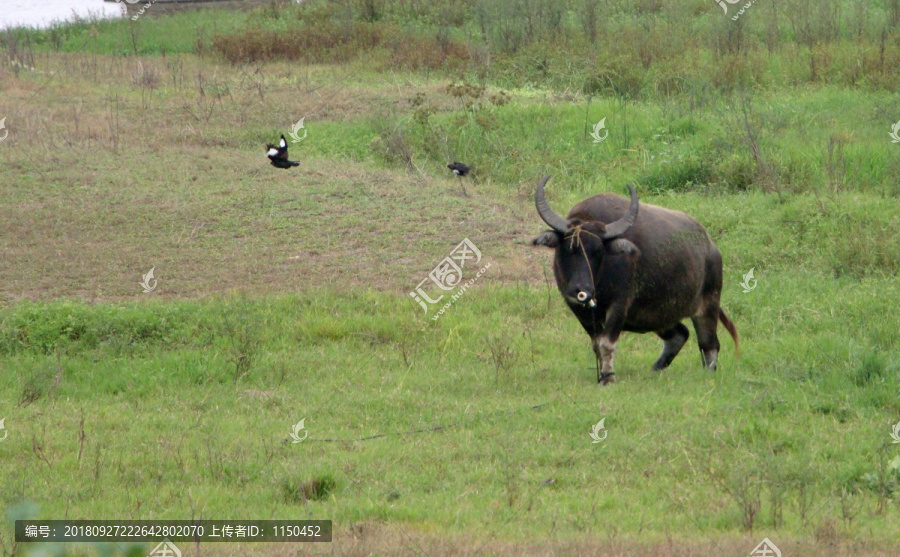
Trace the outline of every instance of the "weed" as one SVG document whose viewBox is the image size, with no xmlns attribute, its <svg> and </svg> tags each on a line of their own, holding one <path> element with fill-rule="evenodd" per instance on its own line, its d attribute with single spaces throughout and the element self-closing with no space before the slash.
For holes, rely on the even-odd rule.
<svg viewBox="0 0 900 557">
<path fill-rule="evenodd" d="M 333 492 L 337 489 L 338 485 L 334 477 L 328 474 L 324 474 L 307 480 L 301 481 L 291 478 L 287 478 L 283 480 L 281 485 L 283 497 L 288 503 L 295 504 L 307 501 L 323 501 L 329 498 Z"/>
<path fill-rule="evenodd" d="M 260 335 L 261 326 L 260 315 L 252 304 L 241 296 L 230 301 L 228 308 L 223 316 L 222 325 L 224 333 L 229 340 L 227 353 L 234 368 L 232 377 L 235 382 L 247 376 L 256 360 L 260 348 L 263 342 Z"/>
</svg>

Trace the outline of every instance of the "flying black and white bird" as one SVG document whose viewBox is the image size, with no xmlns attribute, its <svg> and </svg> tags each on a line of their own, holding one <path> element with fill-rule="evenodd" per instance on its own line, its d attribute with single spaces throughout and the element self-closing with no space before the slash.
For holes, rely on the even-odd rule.
<svg viewBox="0 0 900 557">
<path fill-rule="evenodd" d="M 287 169 L 295 166 L 299 166 L 299 163 L 288 160 L 288 146 L 283 133 L 278 146 L 267 144 L 267 155 L 270 160 L 270 164 L 278 168 Z"/>
<path fill-rule="evenodd" d="M 464 186 L 462 182 L 462 178 L 468 174 L 470 170 L 470 167 L 460 162 L 454 162 L 447 165 L 448 170 L 449 168 L 458 178 L 463 192 L 467 197 L 467 193 Z"/>
</svg>

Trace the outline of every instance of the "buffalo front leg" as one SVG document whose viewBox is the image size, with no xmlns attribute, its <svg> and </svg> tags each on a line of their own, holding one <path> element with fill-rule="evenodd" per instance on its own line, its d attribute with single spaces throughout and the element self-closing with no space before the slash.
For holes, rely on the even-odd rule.
<svg viewBox="0 0 900 557">
<path fill-rule="evenodd" d="M 598 371 L 598 383 L 605 385 L 615 382 L 614 361 L 617 343 L 618 333 L 613 336 L 604 332 L 592 338 L 595 355 L 600 363 L 600 368 Z"/>
</svg>

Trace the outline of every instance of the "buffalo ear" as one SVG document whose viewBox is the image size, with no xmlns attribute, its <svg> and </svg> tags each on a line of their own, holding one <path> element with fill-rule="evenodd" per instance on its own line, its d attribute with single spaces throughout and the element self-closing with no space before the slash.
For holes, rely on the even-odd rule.
<svg viewBox="0 0 900 557">
<path fill-rule="evenodd" d="M 560 236 L 555 230 L 547 230 L 532 240 L 532 245 L 540 245 L 552 248 L 558 247 L 560 240 Z"/>
<path fill-rule="evenodd" d="M 639 255 L 640 251 L 635 244 L 628 240 L 620 237 L 604 243 L 607 253 L 614 255 L 626 255 L 630 256 Z"/>
</svg>

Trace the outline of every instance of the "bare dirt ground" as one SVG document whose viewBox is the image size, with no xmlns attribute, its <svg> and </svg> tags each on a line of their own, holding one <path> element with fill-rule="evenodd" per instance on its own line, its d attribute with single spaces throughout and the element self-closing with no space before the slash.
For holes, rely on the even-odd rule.
<svg viewBox="0 0 900 557">
<path fill-rule="evenodd" d="M 153 296 L 189 298 L 237 289 L 264 294 L 332 286 L 339 276 L 341 286 L 408 292 L 466 236 L 475 243 L 493 266 L 481 284 L 544 283 L 549 253 L 527 244 L 541 227 L 526 185 L 513 185 L 499 198 L 496 187 L 470 183 L 465 198 L 452 176 L 409 169 L 387 170 L 370 161 L 330 158 L 328 148 L 317 143 L 315 123 L 308 142 L 290 151 L 302 165 L 287 172 L 270 167 L 263 146 L 276 132 L 254 131 L 276 111 L 281 126 L 302 114 L 315 115 L 315 122 L 348 121 L 378 106 L 400 108 L 419 88 L 404 83 L 363 83 L 346 70 L 313 69 L 300 75 L 291 67 L 272 65 L 250 75 L 246 68 L 206 67 L 194 57 L 168 61 L 75 55 L 37 60 L 45 74 L 6 71 L 3 110 L 16 116 L 7 120 L 11 135 L 0 147 L 0 257 L 12 264 L 0 265 L 0 301 L 73 297 L 94 301 L 127 299 L 143 294 L 138 282 L 152 267 L 160 285 Z M 228 95 L 213 97 L 210 90 L 228 91 Z M 348 138 L 365 143 L 373 137 Z"/>
</svg>

